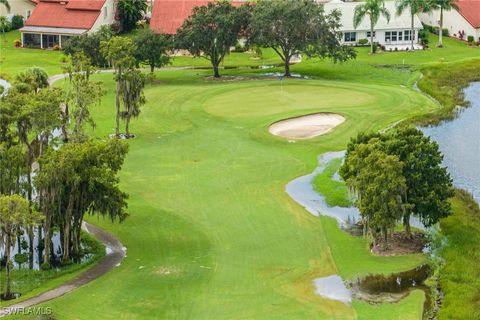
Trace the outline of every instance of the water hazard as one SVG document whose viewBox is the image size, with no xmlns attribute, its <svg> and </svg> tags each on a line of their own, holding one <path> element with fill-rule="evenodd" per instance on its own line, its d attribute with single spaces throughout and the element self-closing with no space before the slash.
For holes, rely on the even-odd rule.
<svg viewBox="0 0 480 320">
<path fill-rule="evenodd" d="M 462 110 L 454 120 L 446 121 L 435 127 L 420 128 L 425 134 L 429 136 L 438 143 L 441 151 L 444 155 L 444 163 L 451 175 L 455 186 L 470 192 L 474 197 L 476 201 L 480 203 L 480 82 L 474 82 L 464 90 L 466 100 L 470 103 L 470 107 Z"/>
</svg>

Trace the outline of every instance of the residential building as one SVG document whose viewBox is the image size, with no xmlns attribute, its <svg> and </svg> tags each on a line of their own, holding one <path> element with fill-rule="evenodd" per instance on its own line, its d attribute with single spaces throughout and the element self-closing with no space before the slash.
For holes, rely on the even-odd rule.
<svg viewBox="0 0 480 320">
<path fill-rule="evenodd" d="M 210 0 L 155 0 L 153 4 L 152 17 L 151 15 L 150 26 L 151 30 L 155 32 L 169 34 L 173 35 L 181 27 L 183 23 L 192 13 L 194 8 L 198 6 L 204 6 L 211 2 Z M 239 6 L 245 3 L 246 1 L 238 0 L 230 2 L 235 6 Z"/>
<path fill-rule="evenodd" d="M 26 21 L 24 27 L 20 29 L 22 36 L 22 46 L 26 47 L 51 48 L 57 45 L 61 47 L 64 41 L 73 36 L 77 36 L 98 31 L 102 25 L 112 25 L 115 21 L 115 16 L 116 4 L 115 0 L 38 0 L 38 4 L 32 14 Z"/>
<path fill-rule="evenodd" d="M 469 36 L 473 36 L 476 41 L 480 41 L 480 0 L 458 0 L 456 3 L 459 9 L 457 10 L 444 11 L 443 27 L 448 29 L 449 35 L 460 39 L 467 40 Z M 423 23 L 432 26 L 438 27 L 440 23 L 440 11 L 438 10 L 432 12 L 420 14 L 420 18 Z"/>
<path fill-rule="evenodd" d="M 391 18 L 388 22 L 384 16 L 380 17 L 374 28 L 373 41 L 386 48 L 384 50 L 411 50 L 411 38 L 413 37 L 415 49 L 420 49 L 423 47 L 418 44 L 418 33 L 423 27 L 422 23 L 417 15 L 414 16 L 414 29 L 412 35 L 411 24 L 411 16 L 409 10 L 398 16 L 396 14 L 396 10 L 395 1 L 385 1 L 385 8 L 390 12 Z M 368 16 L 364 18 L 362 22 L 355 28 L 353 23 L 355 8 L 363 2 L 345 2 L 338 0 L 334 0 L 324 4 L 325 12 L 329 13 L 338 9 L 341 13 L 341 26 L 339 30 L 342 34 L 341 43 L 348 45 L 357 45 L 360 39 L 365 39 L 370 40 L 370 22 Z"/>
<path fill-rule="evenodd" d="M 11 11 L 7 11 L 6 7 L 2 4 L 0 4 L 0 16 L 6 16 L 9 20 L 15 15 L 20 15 L 24 17 L 25 19 L 29 18 L 35 7 L 38 2 L 38 0 L 9 0 L 10 10 Z"/>
</svg>

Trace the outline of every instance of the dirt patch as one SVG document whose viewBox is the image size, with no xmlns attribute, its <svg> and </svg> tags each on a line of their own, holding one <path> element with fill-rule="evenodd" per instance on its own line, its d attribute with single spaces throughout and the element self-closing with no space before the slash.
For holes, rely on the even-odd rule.
<svg viewBox="0 0 480 320">
<path fill-rule="evenodd" d="M 152 272 L 152 274 L 160 276 L 165 276 L 178 274 L 179 272 L 178 270 L 174 268 L 164 267 L 163 266 L 156 269 Z"/>
<path fill-rule="evenodd" d="M 346 120 L 343 116 L 333 113 L 318 113 L 314 114 L 308 115 L 283 120 L 273 123 L 269 128 L 269 132 L 274 135 L 290 139 L 308 139 L 325 134 L 331 131 Z"/>
<path fill-rule="evenodd" d="M 373 246 L 371 250 L 373 254 L 377 255 L 388 256 L 404 255 L 417 253 L 421 253 L 426 246 L 427 240 L 423 233 L 413 233 L 411 238 L 407 236 L 405 232 L 395 232 L 388 241 L 386 249 L 384 246 L 384 240 L 379 240 L 376 246 Z"/>
</svg>

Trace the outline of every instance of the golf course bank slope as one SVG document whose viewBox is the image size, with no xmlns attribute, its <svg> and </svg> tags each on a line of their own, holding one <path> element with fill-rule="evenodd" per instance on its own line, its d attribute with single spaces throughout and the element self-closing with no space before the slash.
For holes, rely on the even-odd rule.
<svg viewBox="0 0 480 320">
<path fill-rule="evenodd" d="M 129 255 L 120 266 L 96 280 L 68 294 L 45 303 L 58 319 L 322 319 L 342 318 L 386 319 L 393 314 L 401 314 L 403 319 L 418 319 L 423 306 L 423 294 L 416 292 L 397 304 L 375 305 L 354 301 L 350 306 L 315 295 L 313 279 L 334 274 L 349 279 L 370 273 L 390 273 L 408 270 L 421 263 L 424 257 L 371 257 L 366 247 L 355 239 L 345 238 L 333 219 L 313 217 L 284 193 L 284 186 L 293 179 L 314 170 L 317 155 L 328 151 L 344 149 L 349 138 L 362 130 L 379 130 L 405 118 L 434 110 L 436 106 L 427 98 L 413 91 L 396 86 L 310 80 L 271 80 L 208 82 L 203 80 L 209 70 L 161 71 L 157 77 L 163 81 L 146 87 L 147 104 L 138 120 L 132 122 L 131 130 L 138 138 L 129 141 L 130 151 L 121 174 L 121 188 L 129 194 L 129 216 L 121 225 L 113 224 L 106 220 L 87 219 L 114 234 L 129 248 Z M 320 112 L 340 113 L 347 120 L 328 134 L 292 143 L 267 132 L 271 123 L 287 118 Z M 102 138 L 111 133 L 114 126 L 114 83 L 111 74 L 96 74 L 93 78 L 104 82 L 107 93 L 100 106 L 91 110 L 97 123 L 96 136 Z"/>
</svg>

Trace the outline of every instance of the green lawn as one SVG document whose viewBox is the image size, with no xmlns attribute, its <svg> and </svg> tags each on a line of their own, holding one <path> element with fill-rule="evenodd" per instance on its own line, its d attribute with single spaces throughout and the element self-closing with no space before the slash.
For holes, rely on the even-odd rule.
<svg viewBox="0 0 480 320">
<path fill-rule="evenodd" d="M 207 75 L 208 71 L 158 72 L 161 84 L 148 87 L 146 91 L 148 102 L 140 118 L 133 123 L 132 130 L 139 136 L 130 142 L 131 150 L 122 173 L 122 186 L 131 196 L 129 204 L 130 217 L 121 225 L 94 219 L 90 221 L 118 235 L 128 249 L 128 256 L 122 265 L 101 278 L 72 293 L 48 303 L 60 319 L 152 319 L 242 319 L 367 318 L 394 313 L 403 314 L 402 319 L 419 319 L 424 295 L 416 293 L 400 303 L 375 307 L 355 302 L 352 307 L 320 298 L 314 294 L 313 278 L 338 273 L 347 279 L 372 272 L 393 272 L 409 269 L 424 260 L 422 256 L 387 257 L 371 257 L 364 241 L 340 231 L 333 220 L 326 218 L 316 219 L 300 207 L 283 191 L 288 181 L 313 169 L 318 153 L 345 148 L 348 138 L 361 130 L 377 130 L 406 117 L 430 111 L 436 106 L 423 96 L 398 86 L 368 85 L 344 82 L 291 80 L 281 82 L 274 80 L 237 81 L 206 81 L 198 76 Z M 317 111 L 339 112 L 348 120 L 330 134 L 308 141 L 292 143 L 270 135 L 266 129 L 270 123 L 282 118 Z M 104 137 L 111 132 L 114 124 L 112 74 L 97 75 L 108 87 L 104 103 L 93 112 L 97 121 L 97 137 Z M 344 95 L 348 92 L 351 98 L 324 100 L 325 95 Z"/>
<path fill-rule="evenodd" d="M 61 65 L 61 59 L 63 55 L 62 51 L 44 50 L 40 49 L 18 48 L 14 48 L 14 41 L 21 38 L 20 32 L 16 31 L 6 32 L 4 39 L 1 35 L 0 38 L 0 77 L 5 78 L 11 78 L 28 67 L 37 66 L 44 68 L 49 75 L 57 74 L 62 72 Z"/>
<path fill-rule="evenodd" d="M 323 195 L 328 206 L 335 206 L 348 207 L 352 205 L 352 203 L 349 198 L 348 190 L 344 182 L 337 181 L 332 178 L 338 171 L 341 165 L 343 160 L 340 158 L 331 161 L 327 164 L 323 172 L 319 174 L 315 177 L 313 181 L 313 185 L 316 191 Z"/>
</svg>

